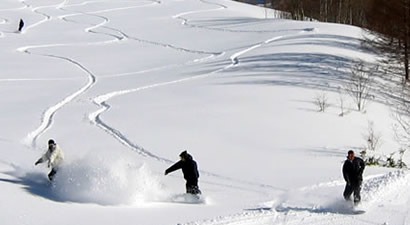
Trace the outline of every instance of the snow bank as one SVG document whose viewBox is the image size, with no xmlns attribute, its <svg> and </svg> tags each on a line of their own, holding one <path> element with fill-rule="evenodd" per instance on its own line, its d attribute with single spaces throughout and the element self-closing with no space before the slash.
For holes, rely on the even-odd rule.
<svg viewBox="0 0 410 225">
<path fill-rule="evenodd" d="M 371 177 L 363 182 L 362 190 L 363 200 L 364 202 L 371 203 L 374 201 L 379 201 L 383 199 L 392 192 L 401 192 L 399 191 L 408 186 L 409 178 L 410 174 L 405 170 L 396 170 L 382 175 Z"/>
<path fill-rule="evenodd" d="M 165 193 L 159 179 L 149 170 L 145 164 L 137 165 L 124 157 L 114 156 L 106 156 L 99 154 L 93 154 L 81 159 L 64 165 L 59 171 L 52 186 L 52 190 L 56 198 L 62 201 L 68 201 L 86 203 L 95 203 L 103 205 L 118 205 L 140 203 L 151 201 L 157 201 L 164 198 Z"/>
</svg>

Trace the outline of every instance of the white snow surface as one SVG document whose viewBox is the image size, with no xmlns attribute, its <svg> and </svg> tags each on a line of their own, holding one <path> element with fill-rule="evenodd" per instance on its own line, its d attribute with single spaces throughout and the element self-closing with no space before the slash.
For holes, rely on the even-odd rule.
<svg viewBox="0 0 410 225">
<path fill-rule="evenodd" d="M 340 171 L 348 149 L 358 149 L 366 144 L 363 137 L 371 120 L 382 139 L 381 154 L 399 150 L 393 131 L 388 86 L 395 83 L 387 82 L 375 87 L 365 112 L 358 112 L 347 93 L 339 94 L 353 61 L 360 60 L 375 62 L 376 56 L 359 49 L 363 33 L 360 28 L 344 25 L 274 19 L 275 11 L 226 0 L 1 0 L 0 5 L 0 171 L 0 225 L 31 224 L 47 225 L 118 224 L 158 225 L 175 224 L 215 225 L 336 224 L 410 224 L 410 176 L 406 170 L 385 169 L 373 167 L 366 168 L 362 194 L 363 202 L 355 209 L 341 197 L 345 185 Z M 187 149 L 197 162 L 200 170 L 200 187 L 203 193 L 199 200 L 185 194 L 185 182 L 180 171 L 164 176 L 165 169 L 178 160 L 178 154 Z M 52 184 L 47 181 L 48 168 L 33 163 L 46 151 L 46 141 L 51 138 L 57 141 L 67 158 Z M 313 101 L 319 93 L 326 93 L 331 105 L 325 113 L 319 113 Z M 339 117 L 339 96 L 345 98 L 345 116 Z M 26 24 L 22 32 L 16 32 L 21 17 Z"/>
</svg>

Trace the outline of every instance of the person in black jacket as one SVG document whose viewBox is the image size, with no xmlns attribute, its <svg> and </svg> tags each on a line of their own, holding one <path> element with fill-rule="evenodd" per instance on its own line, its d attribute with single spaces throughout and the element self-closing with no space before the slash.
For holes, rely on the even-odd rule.
<svg viewBox="0 0 410 225">
<path fill-rule="evenodd" d="M 346 200 L 350 200 L 350 197 L 353 192 L 354 198 L 354 203 L 357 204 L 359 203 L 361 199 L 360 192 L 363 179 L 362 175 L 365 168 L 365 164 L 363 160 L 361 158 L 355 157 L 354 153 L 351 149 L 350 151 L 349 149 L 347 158 L 344 163 L 343 168 L 343 176 L 346 182 L 346 186 L 343 195 Z"/>
<path fill-rule="evenodd" d="M 20 19 L 19 24 L 18 31 L 21 32 L 24 26 L 24 22 L 23 19 Z"/>
<path fill-rule="evenodd" d="M 170 167 L 165 171 L 165 175 L 166 175 L 179 169 L 182 169 L 183 174 L 186 181 L 186 193 L 193 194 L 201 194 L 201 191 L 199 190 L 198 183 L 199 173 L 197 168 L 197 164 L 193 159 L 193 158 L 187 151 L 183 151 L 179 156 L 180 156 L 180 160 Z"/>
</svg>

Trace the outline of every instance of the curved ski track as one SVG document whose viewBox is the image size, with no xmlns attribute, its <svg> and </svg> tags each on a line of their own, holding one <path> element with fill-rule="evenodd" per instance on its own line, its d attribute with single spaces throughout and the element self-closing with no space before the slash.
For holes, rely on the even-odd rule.
<svg viewBox="0 0 410 225">
<path fill-rule="evenodd" d="M 127 39 L 133 40 L 191 53 L 204 54 L 208 54 L 211 56 L 193 60 L 193 62 L 201 61 L 213 57 L 217 57 L 226 53 L 222 52 L 209 52 L 187 49 L 167 44 L 145 40 L 129 36 L 120 30 L 103 25 L 109 22 L 108 18 L 101 16 L 95 14 L 98 13 L 126 9 L 131 7 L 125 7 L 113 9 L 103 10 L 92 12 L 77 12 L 67 15 L 58 17 L 62 20 L 75 23 L 75 21 L 71 21 L 67 18 L 72 16 L 81 15 L 95 16 L 103 20 L 100 24 L 93 25 L 84 31 L 111 36 L 115 40 L 100 42 L 73 44 L 56 44 L 32 46 L 20 47 L 18 51 L 30 54 L 61 59 L 75 65 L 88 75 L 88 83 L 77 91 L 64 99 L 60 102 L 46 110 L 42 117 L 41 125 L 35 130 L 26 136 L 25 143 L 36 148 L 36 140 L 51 126 L 54 116 L 58 110 L 89 89 L 96 83 L 96 76 L 88 69 L 79 62 L 67 57 L 48 54 L 32 53 L 29 49 L 42 48 L 46 48 L 62 46 L 86 45 L 117 42 Z M 192 77 L 159 83 L 128 90 L 122 90 L 102 95 L 94 98 L 94 102 L 101 107 L 98 111 L 90 114 L 89 118 L 92 122 L 115 138 L 121 143 L 140 154 L 167 163 L 171 163 L 171 160 L 158 156 L 148 151 L 142 147 L 132 142 L 119 131 L 105 123 L 101 120 L 100 115 L 111 107 L 105 102 L 111 98 L 137 91 L 179 83 L 208 77 L 228 69 L 239 64 L 239 57 L 248 52 L 279 39 L 283 36 L 279 36 L 254 45 L 230 56 L 231 64 L 224 67 L 208 73 Z M 67 7 L 68 0 L 65 0 L 60 4 L 49 6 L 44 6 L 33 8 L 33 12 L 43 15 L 45 19 L 29 27 L 32 28 L 52 19 L 52 17 L 38 11 L 40 9 L 56 7 L 56 9 L 68 11 L 65 7 Z M 283 191 L 279 188 L 269 185 L 240 180 L 222 176 L 204 171 L 202 172 L 206 175 L 216 177 L 222 179 L 265 188 Z M 100 27 L 116 32 L 118 35 L 93 31 Z M 154 68 L 150 70 L 133 72 L 128 74 L 140 73 L 169 67 L 169 66 L 158 68 Z M 189 20 L 182 18 L 182 15 L 191 14 L 195 12 L 188 12 L 172 18 L 182 19 L 188 22 Z M 214 10 L 219 10 L 227 7 L 225 6 Z M 215 4 L 204 1 L 201 1 L 207 4 Z M 28 9 L 32 7 L 24 3 Z M 161 3 L 156 1 L 152 4 Z M 235 187 L 232 185 L 224 185 L 226 186 Z M 196 14 L 202 11 L 195 11 Z M 134 6 L 133 8 L 138 7 L 144 6 Z"/>
<path fill-rule="evenodd" d="M 106 112 L 110 107 L 106 102 L 112 98 L 130 93 L 163 86 L 176 84 L 189 81 L 208 77 L 233 67 L 239 65 L 239 57 L 244 54 L 262 46 L 282 38 L 284 36 L 278 36 L 252 46 L 241 51 L 237 52 L 230 56 L 231 64 L 209 73 L 191 77 L 149 85 L 133 89 L 117 91 L 98 96 L 93 101 L 102 108 L 89 115 L 89 119 L 98 126 L 106 131 L 119 141 L 140 154 L 149 157 L 168 163 L 173 161 L 156 155 L 133 143 L 119 131 L 103 122 L 100 117 L 102 113 Z M 319 220 L 326 223 L 333 223 L 341 219 L 341 216 L 336 214 L 332 215 L 326 214 L 327 218 L 313 216 L 309 218 L 298 218 L 296 213 L 296 218 L 291 218 L 287 211 L 279 211 L 273 209 L 264 209 L 248 210 L 244 212 L 227 216 L 193 222 L 185 223 L 187 225 L 215 225 L 222 224 L 226 225 L 243 224 L 282 224 L 302 222 L 310 224 L 314 224 Z M 20 47 L 18 51 L 29 54 L 55 58 L 66 61 L 74 65 L 87 74 L 88 83 L 81 88 L 55 105 L 47 109 L 42 118 L 42 122 L 40 126 L 26 137 L 26 141 L 33 147 L 35 147 L 37 138 L 43 134 L 51 125 L 53 121 L 53 117 L 58 110 L 89 89 L 96 83 L 96 76 L 79 62 L 67 57 L 48 54 L 31 53 L 30 49 L 41 48 L 46 48 L 60 46 L 69 46 L 75 44 L 52 44 L 50 45 Z M 406 188 L 409 183 L 409 174 L 399 172 L 398 173 L 369 177 L 364 186 L 363 191 L 371 196 L 368 202 L 377 201 L 383 201 L 382 189 L 400 182 L 404 183 Z M 112 28 L 104 27 L 116 32 L 122 36 L 92 31 L 98 27 L 102 27 L 110 20 L 102 16 L 97 16 L 105 21 L 87 29 L 86 32 L 102 34 L 111 36 L 116 39 L 108 42 L 119 41 L 125 39 L 131 39 L 143 42 L 177 49 L 177 47 L 166 44 L 149 41 L 131 37 L 120 31 Z M 19 10 L 28 8 L 32 8 L 33 12 L 44 16 L 44 19 L 27 27 L 23 32 L 33 28 L 52 19 L 49 15 L 39 12 L 40 9 L 56 7 L 55 8 L 62 9 L 69 0 L 65 0 L 61 4 L 48 6 L 42 6 L 33 8 L 29 5 L 22 1 L 25 6 L 21 8 L 11 9 L 0 9 L 0 11 L 13 10 Z M 226 29 L 212 28 L 193 25 L 189 25 L 189 20 L 182 16 L 194 13 L 205 12 L 203 11 L 193 11 L 179 14 L 173 17 L 183 20 L 182 24 L 187 26 L 231 32 L 274 32 L 272 31 L 241 31 Z M 299 189 L 302 191 L 314 190 L 329 186 L 337 186 L 344 183 L 340 180 L 336 180 L 329 182 L 321 183 L 310 187 L 306 187 Z M 209 53 L 181 48 L 178 50 L 203 54 L 211 54 Z M 202 0 L 202 2 L 221 6 L 222 7 L 214 10 L 220 10 L 228 7 L 216 3 L 212 3 Z M 227 178 L 214 174 L 204 172 L 208 175 L 226 179 Z M 69 21 L 66 17 L 80 15 L 81 13 L 60 18 Z M 224 53 L 211 53 L 214 56 L 218 56 Z M 7 23 L 7 19 L 2 19 L 1 24 Z M 247 182 L 245 183 L 262 186 L 260 184 Z M 96 16 L 98 15 L 87 13 L 83 14 Z M 139 73 L 144 71 L 132 72 L 129 74 Z M 0 37 L 5 36 L 0 31 Z M 94 43 L 83 43 L 86 45 Z M 236 181 L 236 180 L 228 178 L 229 180 Z M 275 188 L 270 186 L 266 187 Z M 382 196 L 382 198 L 376 198 Z"/>
<path fill-rule="evenodd" d="M 56 58 L 70 63 L 76 66 L 81 70 L 87 74 L 88 82 L 84 86 L 55 105 L 50 107 L 43 113 L 40 126 L 36 129 L 28 134 L 24 140 L 25 144 L 32 147 L 32 148 L 36 148 L 36 142 L 39 136 L 40 136 L 49 129 L 53 121 L 53 117 L 58 110 L 89 89 L 96 82 L 96 78 L 94 74 L 79 62 L 67 57 L 49 54 L 32 53 L 29 49 L 40 48 L 44 48 L 58 46 L 63 46 L 63 44 L 57 44 L 53 45 L 31 46 L 22 47 L 16 50 L 24 53 L 48 57 L 52 58 Z M 31 28 L 35 27 L 47 21 L 51 20 L 51 16 L 44 13 L 39 12 L 38 10 L 44 8 L 54 8 L 59 9 L 63 7 L 69 0 L 65 0 L 61 3 L 56 5 L 37 7 L 32 9 L 33 12 L 44 16 L 46 18 L 32 25 L 28 26 L 25 30 L 25 32 Z M 23 1 L 21 3 L 27 6 L 28 9 L 32 7 Z M 64 45 L 67 46 L 67 44 Z"/>
<path fill-rule="evenodd" d="M 53 44 L 45 45 L 27 46 L 16 49 L 23 53 L 60 59 L 68 62 L 78 67 L 86 73 L 88 77 L 88 81 L 87 84 L 55 105 L 48 108 L 43 114 L 40 126 L 35 130 L 29 133 L 24 140 L 25 144 L 34 148 L 36 147 L 36 140 L 50 128 L 54 116 L 58 110 L 89 89 L 96 83 L 96 76 L 92 72 L 79 62 L 67 57 L 49 54 L 34 53 L 29 50 L 32 49 L 57 47 L 70 46 L 79 46 L 86 45 L 84 46 L 103 44 L 108 44 L 124 40 L 128 38 L 150 44 L 159 45 L 165 47 L 172 48 L 179 51 L 183 51 L 200 54 L 211 54 L 211 57 L 220 55 L 223 53 L 210 53 L 202 51 L 190 50 L 177 47 L 171 45 L 148 41 L 131 37 L 130 37 L 120 30 L 108 27 L 103 25 L 109 22 L 108 18 L 102 16 L 96 15 L 98 13 L 128 9 L 148 6 L 146 5 L 137 5 L 139 6 L 123 7 L 86 13 L 82 12 L 78 12 L 67 15 L 61 16 L 59 18 L 67 22 L 71 22 L 75 23 L 77 22 L 68 20 L 67 17 L 82 15 L 94 16 L 103 20 L 103 22 L 92 26 L 85 29 L 86 32 L 105 35 L 113 37 L 115 39 L 101 42 L 79 43 L 75 43 Z M 64 0 L 62 3 L 54 5 L 37 7 L 33 8 L 32 11 L 45 17 L 46 18 L 27 27 L 25 30 L 26 31 L 52 19 L 52 17 L 39 11 L 40 9 L 49 8 L 54 8 L 67 11 L 65 8 L 69 0 Z M 120 35 L 93 31 L 100 27 L 104 27 L 105 29 L 112 30 Z M 25 6 L 24 8 L 32 8 L 32 6 L 22 1 Z M 147 5 L 159 4 L 162 2 L 153 0 L 151 4 Z M 90 1 L 76 5 L 88 4 Z"/>
<path fill-rule="evenodd" d="M 9 11 L 14 11 L 21 10 L 27 8 L 26 4 L 25 6 L 18 8 L 4 9 L 0 9 L 0 12 Z"/>
<path fill-rule="evenodd" d="M 93 102 L 101 108 L 93 113 L 90 113 L 88 117 L 92 124 L 96 125 L 116 139 L 121 143 L 144 157 L 148 157 L 166 163 L 172 163 L 173 161 L 160 156 L 153 153 L 138 144 L 134 143 L 118 130 L 104 122 L 101 118 L 101 115 L 109 110 L 112 107 L 107 103 L 110 99 L 131 93 L 159 87 L 171 85 L 209 77 L 218 73 L 239 65 L 239 57 L 244 54 L 262 46 L 278 40 L 285 36 L 277 36 L 262 42 L 257 43 L 250 47 L 235 53 L 230 56 L 231 64 L 224 67 L 208 73 L 186 78 L 162 82 L 131 89 L 115 91 L 98 96 L 94 98 Z M 200 171 L 205 175 L 235 182 L 278 191 L 284 191 L 283 189 L 270 185 L 246 181 L 223 176 L 205 171 Z M 212 10 L 219 10 L 228 8 L 228 7 L 220 4 L 207 2 L 208 1 L 199 0 L 207 4 L 211 4 L 220 6 L 222 7 L 216 9 L 192 11 L 179 14 L 172 17 L 176 19 L 182 19 L 183 21 L 182 25 L 188 26 L 188 19 L 181 18 L 183 17 L 181 16 L 195 13 L 208 12 Z M 125 34 L 122 34 L 131 39 L 133 39 Z M 236 188 L 232 185 L 224 185 Z M 169 47 L 169 45 L 165 45 L 164 47 Z M 223 55 L 220 52 L 219 55 Z"/>
</svg>

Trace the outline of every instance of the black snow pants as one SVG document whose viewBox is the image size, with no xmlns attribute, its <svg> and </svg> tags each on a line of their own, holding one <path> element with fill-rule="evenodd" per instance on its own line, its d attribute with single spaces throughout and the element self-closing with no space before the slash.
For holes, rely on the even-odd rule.
<svg viewBox="0 0 410 225">
<path fill-rule="evenodd" d="M 54 168 L 52 168 L 52 169 L 48 175 L 49 180 L 52 181 L 57 172 L 58 171 Z"/>
<path fill-rule="evenodd" d="M 360 182 L 356 184 L 351 184 L 347 183 L 343 194 L 345 199 L 345 200 L 349 200 L 353 192 L 354 202 L 354 203 L 358 204 L 361 200 L 360 192 L 361 190 L 361 182 Z"/>
<path fill-rule="evenodd" d="M 198 185 L 198 180 L 191 180 L 186 182 L 186 193 L 193 194 L 201 194 L 201 190 L 200 192 Z"/>
</svg>

